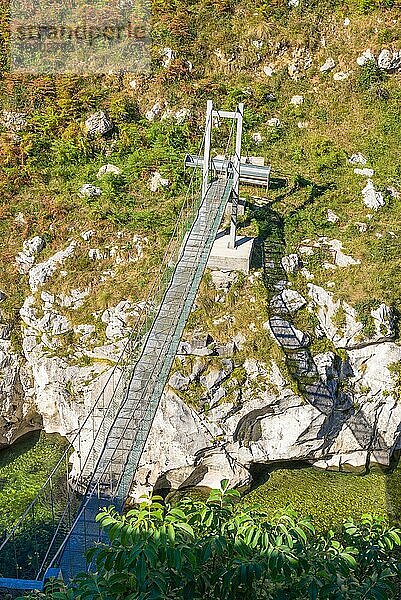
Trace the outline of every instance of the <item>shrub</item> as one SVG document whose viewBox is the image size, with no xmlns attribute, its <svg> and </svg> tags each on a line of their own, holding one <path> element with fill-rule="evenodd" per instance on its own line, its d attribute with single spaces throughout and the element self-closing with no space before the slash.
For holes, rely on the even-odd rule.
<svg viewBox="0 0 401 600">
<path fill-rule="evenodd" d="M 188 498 L 180 501 L 174 506 L 164 503 L 161 497 L 148 498 L 121 517 L 112 507 L 102 511 L 97 517 L 109 538 L 109 544 L 102 543 L 88 551 L 88 560 L 97 567 L 94 574 L 80 576 L 70 590 L 51 592 L 58 584 L 51 584 L 47 597 L 59 600 L 106 598 L 110 600 L 169 599 L 251 600 L 268 599 L 304 600 L 308 599 L 389 600 L 395 597 L 395 584 L 399 570 L 393 551 L 401 543 L 399 531 L 386 525 L 382 520 L 365 515 L 359 524 L 351 520 L 344 524 L 342 534 L 337 538 L 331 530 L 326 536 L 318 536 L 310 519 L 299 519 L 291 510 L 269 521 L 261 509 L 245 508 L 238 506 L 239 492 L 229 488 L 228 480 L 222 480 L 220 490 L 213 490 L 205 501 Z"/>
</svg>

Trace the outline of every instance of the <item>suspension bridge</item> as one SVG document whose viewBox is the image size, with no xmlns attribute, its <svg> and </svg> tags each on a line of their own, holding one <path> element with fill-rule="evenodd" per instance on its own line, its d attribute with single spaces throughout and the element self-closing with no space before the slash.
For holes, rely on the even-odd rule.
<svg viewBox="0 0 401 600">
<path fill-rule="evenodd" d="M 212 102 L 208 100 L 204 136 L 198 156 L 186 156 L 187 167 L 194 167 L 183 205 L 160 267 L 123 351 L 93 407 L 80 425 L 61 458 L 37 496 L 12 529 L 4 534 L 0 547 L 0 588 L 41 589 L 48 576 L 61 576 L 67 581 L 80 572 L 90 569 L 85 557 L 86 550 L 103 537 L 95 518 L 101 508 L 112 504 L 121 511 L 129 493 L 162 394 L 227 204 L 232 204 L 228 247 L 236 248 L 237 209 L 240 182 L 268 187 L 270 168 L 247 165 L 241 162 L 243 107 L 242 103 L 232 112 L 214 110 Z M 212 125 L 215 119 L 229 119 L 232 123 L 224 156 L 216 161 L 211 158 Z"/>
</svg>

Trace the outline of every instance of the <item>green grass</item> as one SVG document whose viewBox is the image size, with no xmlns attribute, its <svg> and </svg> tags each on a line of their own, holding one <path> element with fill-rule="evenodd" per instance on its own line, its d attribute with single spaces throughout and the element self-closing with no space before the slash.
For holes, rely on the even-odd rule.
<svg viewBox="0 0 401 600">
<path fill-rule="evenodd" d="M 66 441 L 57 434 L 47 435 L 43 433 L 36 432 L 27 434 L 18 440 L 11 447 L 0 450 L 0 533 L 9 528 L 20 516 L 35 497 L 47 478 L 49 474 L 64 452 Z"/>
<path fill-rule="evenodd" d="M 280 511 L 289 506 L 302 515 L 311 515 L 318 529 L 323 530 L 339 527 L 347 517 L 358 518 L 367 513 L 385 517 L 391 521 L 399 523 L 401 519 L 401 468 L 399 467 L 391 474 L 372 472 L 364 475 L 345 474 L 320 470 L 312 467 L 308 467 L 300 469 L 289 469 L 281 468 L 271 472 L 268 480 L 243 497 L 244 504 L 261 504 L 272 516 L 276 511 Z"/>
</svg>

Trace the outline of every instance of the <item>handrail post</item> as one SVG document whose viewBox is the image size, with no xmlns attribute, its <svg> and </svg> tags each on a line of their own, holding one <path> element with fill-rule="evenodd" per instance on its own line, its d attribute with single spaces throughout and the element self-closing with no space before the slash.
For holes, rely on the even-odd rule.
<svg viewBox="0 0 401 600">
<path fill-rule="evenodd" d="M 239 103 L 237 109 L 237 119 L 236 142 L 235 154 L 233 164 L 234 169 L 232 195 L 231 196 L 232 204 L 229 242 L 228 247 L 232 249 L 236 248 L 236 238 L 237 216 L 239 197 L 240 166 L 241 162 L 241 149 L 242 137 L 243 117 L 244 107 L 243 103 Z"/>
<path fill-rule="evenodd" d="M 202 190 L 202 200 L 203 200 L 207 192 L 209 182 L 210 160 L 211 140 L 212 118 L 213 104 L 212 100 L 208 100 L 207 103 L 206 120 L 205 131 L 204 154 L 203 167 Z"/>
</svg>

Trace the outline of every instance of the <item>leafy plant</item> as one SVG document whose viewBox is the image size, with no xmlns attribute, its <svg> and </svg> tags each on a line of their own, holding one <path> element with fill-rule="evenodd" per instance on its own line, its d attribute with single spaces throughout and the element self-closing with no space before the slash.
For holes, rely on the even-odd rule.
<svg viewBox="0 0 401 600">
<path fill-rule="evenodd" d="M 229 480 L 222 480 L 220 489 L 212 490 L 206 501 L 185 498 L 172 507 L 160 497 L 144 498 L 142 502 L 121 516 L 113 507 L 105 509 L 96 517 L 109 536 L 109 544 L 102 543 L 89 550 L 87 559 L 97 566 L 94 573 L 79 576 L 69 590 L 59 590 L 60 583 L 51 583 L 45 596 L 54 600 L 91 599 L 125 600 L 154 599 L 185 600 L 207 598 L 214 600 L 278 599 L 299 600 L 307 599 L 388 600 L 395 597 L 395 585 L 399 571 L 394 549 L 401 545 L 400 532 L 386 525 L 384 521 L 367 515 L 358 523 L 350 520 L 345 523 L 342 534 L 337 537 L 332 530 L 325 536 L 317 535 L 312 522 L 306 518 L 299 518 L 289 510 L 269 521 L 262 509 L 239 506 L 239 492 L 229 488 Z"/>
</svg>

